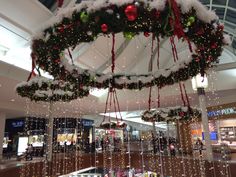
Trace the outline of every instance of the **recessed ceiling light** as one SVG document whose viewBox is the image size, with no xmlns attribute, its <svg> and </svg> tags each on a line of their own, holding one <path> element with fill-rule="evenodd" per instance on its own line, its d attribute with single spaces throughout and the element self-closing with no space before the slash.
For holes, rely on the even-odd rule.
<svg viewBox="0 0 236 177">
<path fill-rule="evenodd" d="M 9 100 L 12 102 L 13 102 L 16 100 L 14 99 Z"/>
</svg>

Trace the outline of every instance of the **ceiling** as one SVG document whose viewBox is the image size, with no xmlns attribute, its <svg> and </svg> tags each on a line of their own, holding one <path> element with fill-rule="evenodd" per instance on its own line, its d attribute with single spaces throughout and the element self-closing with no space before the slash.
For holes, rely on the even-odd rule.
<svg viewBox="0 0 236 177">
<path fill-rule="evenodd" d="M 26 79 L 31 69 L 30 50 L 30 39 L 33 33 L 50 19 L 54 17 L 56 7 L 55 2 L 39 0 L 43 3 L 36 0 L 26 0 L 22 1 L 8 0 L 0 0 L 0 50 L 4 51 L 0 56 L 0 111 L 7 113 L 7 117 L 19 117 L 23 115 L 28 111 L 32 114 L 47 114 L 48 105 L 44 103 L 37 104 L 33 103 L 26 104 L 26 100 L 16 95 L 14 89 L 16 84 Z M 226 26 L 226 32 L 232 36 L 233 41 L 232 46 L 225 48 L 219 64 L 215 69 L 217 71 L 209 71 L 208 75 L 210 84 L 207 93 L 208 105 L 214 105 L 223 103 L 234 102 L 236 99 L 236 65 L 235 46 L 236 24 L 235 20 L 236 12 L 236 5 L 235 0 L 210 0 L 203 2 L 211 8 L 215 9 L 221 20 Z M 115 72 L 130 73 L 146 73 L 148 70 L 148 65 L 151 54 L 151 37 L 146 37 L 140 35 L 129 41 L 125 39 L 122 34 L 117 34 L 115 50 L 116 52 L 116 65 Z M 105 72 L 110 72 L 111 58 L 111 38 L 102 36 L 92 43 L 80 44 L 73 52 L 73 58 L 76 64 L 83 68 L 87 68 L 96 71 Z M 104 112 L 106 98 L 106 94 L 98 98 L 90 95 L 89 97 L 73 101 L 69 103 L 56 103 L 54 107 L 54 112 L 55 116 L 71 116 L 76 117 L 86 114 L 92 116 L 96 114 Z M 147 108 L 148 92 L 148 88 L 141 91 L 132 91 L 126 90 L 118 91 L 118 97 L 122 111 L 129 111 L 142 110 Z M 161 106 L 173 106 L 181 104 L 180 92 L 177 85 L 175 85 L 161 89 Z M 161 39 L 160 46 L 160 67 L 165 68 L 171 66 L 173 62 L 172 54 L 168 39 Z M 190 54 L 185 44 L 176 40 L 179 58 L 182 59 Z M 192 105 L 198 105 L 198 99 L 196 94 L 192 89 L 190 81 L 186 81 L 186 87 L 189 94 Z M 153 88 L 153 99 L 152 106 L 156 107 L 156 89 Z M 64 6 L 73 6 L 74 1 L 65 1 Z M 157 68 L 155 59 L 154 66 L 155 71 Z M 49 77 L 46 72 L 44 76 Z M 25 107 L 30 105 L 30 109 Z M 157 48 L 155 43 L 154 50 Z"/>
</svg>

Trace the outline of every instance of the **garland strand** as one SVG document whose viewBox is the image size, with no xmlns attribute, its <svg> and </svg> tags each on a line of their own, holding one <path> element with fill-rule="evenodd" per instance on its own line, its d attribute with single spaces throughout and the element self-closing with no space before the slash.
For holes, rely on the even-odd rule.
<svg viewBox="0 0 236 177">
<path fill-rule="evenodd" d="M 63 6 L 64 0 L 57 0 L 57 4 L 58 8 L 61 8 Z"/>
<path fill-rule="evenodd" d="M 112 33 L 112 52 L 111 50 L 112 56 L 112 66 L 111 67 L 112 73 L 114 73 L 115 65 L 115 54 L 114 50 L 115 46 L 115 35 L 116 34 Z"/>
<path fill-rule="evenodd" d="M 183 102 L 184 106 L 186 106 L 186 103 L 184 98 L 183 91 L 181 84 L 180 82 L 179 85 L 181 94 L 181 98 Z"/>
<path fill-rule="evenodd" d="M 28 75 L 27 82 L 33 77 L 31 76 L 36 76 L 36 72 L 35 74 L 34 70 L 36 66 L 36 62 L 35 64 L 36 59 L 36 55 L 32 52 L 31 54 L 32 62 L 32 69 L 29 76 Z"/>
<path fill-rule="evenodd" d="M 190 107 L 190 103 L 189 98 L 187 94 L 186 88 L 184 82 L 183 85 L 184 90 L 187 103 L 187 106 Z"/>
<path fill-rule="evenodd" d="M 120 106 L 118 100 L 117 94 L 115 88 L 114 91 L 117 103 L 118 109 L 120 116 L 121 122 L 123 120 L 121 115 Z"/>
</svg>

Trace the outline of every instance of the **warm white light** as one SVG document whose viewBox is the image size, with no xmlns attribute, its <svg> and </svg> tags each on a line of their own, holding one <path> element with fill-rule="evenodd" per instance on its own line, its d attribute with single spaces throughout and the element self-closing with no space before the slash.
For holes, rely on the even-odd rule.
<svg viewBox="0 0 236 177">
<path fill-rule="evenodd" d="M 208 86 L 208 80 L 205 74 L 203 78 L 199 73 L 197 76 L 192 78 L 192 86 L 193 90 L 197 90 L 197 88 L 207 88 Z"/>
<path fill-rule="evenodd" d="M 108 89 L 102 89 L 92 88 L 94 89 L 90 89 L 90 94 L 94 96 L 99 98 L 100 97 L 107 93 L 108 91 Z"/>
</svg>

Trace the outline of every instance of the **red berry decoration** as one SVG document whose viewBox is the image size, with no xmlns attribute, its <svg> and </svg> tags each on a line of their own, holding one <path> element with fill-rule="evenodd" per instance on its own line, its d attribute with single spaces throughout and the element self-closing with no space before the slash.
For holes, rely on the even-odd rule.
<svg viewBox="0 0 236 177">
<path fill-rule="evenodd" d="M 148 32 L 144 32 L 144 36 L 147 37 L 151 36 L 150 35 L 150 33 Z"/>
<path fill-rule="evenodd" d="M 137 11 L 137 7 L 134 5 L 128 5 L 125 10 L 125 14 L 129 21 L 133 21 L 136 20 L 137 16 L 138 16 Z"/>
<path fill-rule="evenodd" d="M 101 27 L 102 32 L 104 32 L 104 33 L 108 31 L 108 27 L 107 24 L 102 24 Z"/>
<path fill-rule="evenodd" d="M 179 116 L 182 117 L 184 117 L 185 113 L 183 112 L 179 112 Z"/>
<path fill-rule="evenodd" d="M 222 31 L 224 30 L 224 25 L 219 25 L 218 28 L 221 32 Z"/>
<path fill-rule="evenodd" d="M 212 49 L 216 49 L 217 48 L 217 44 L 215 43 L 214 42 L 211 46 Z"/>
</svg>

